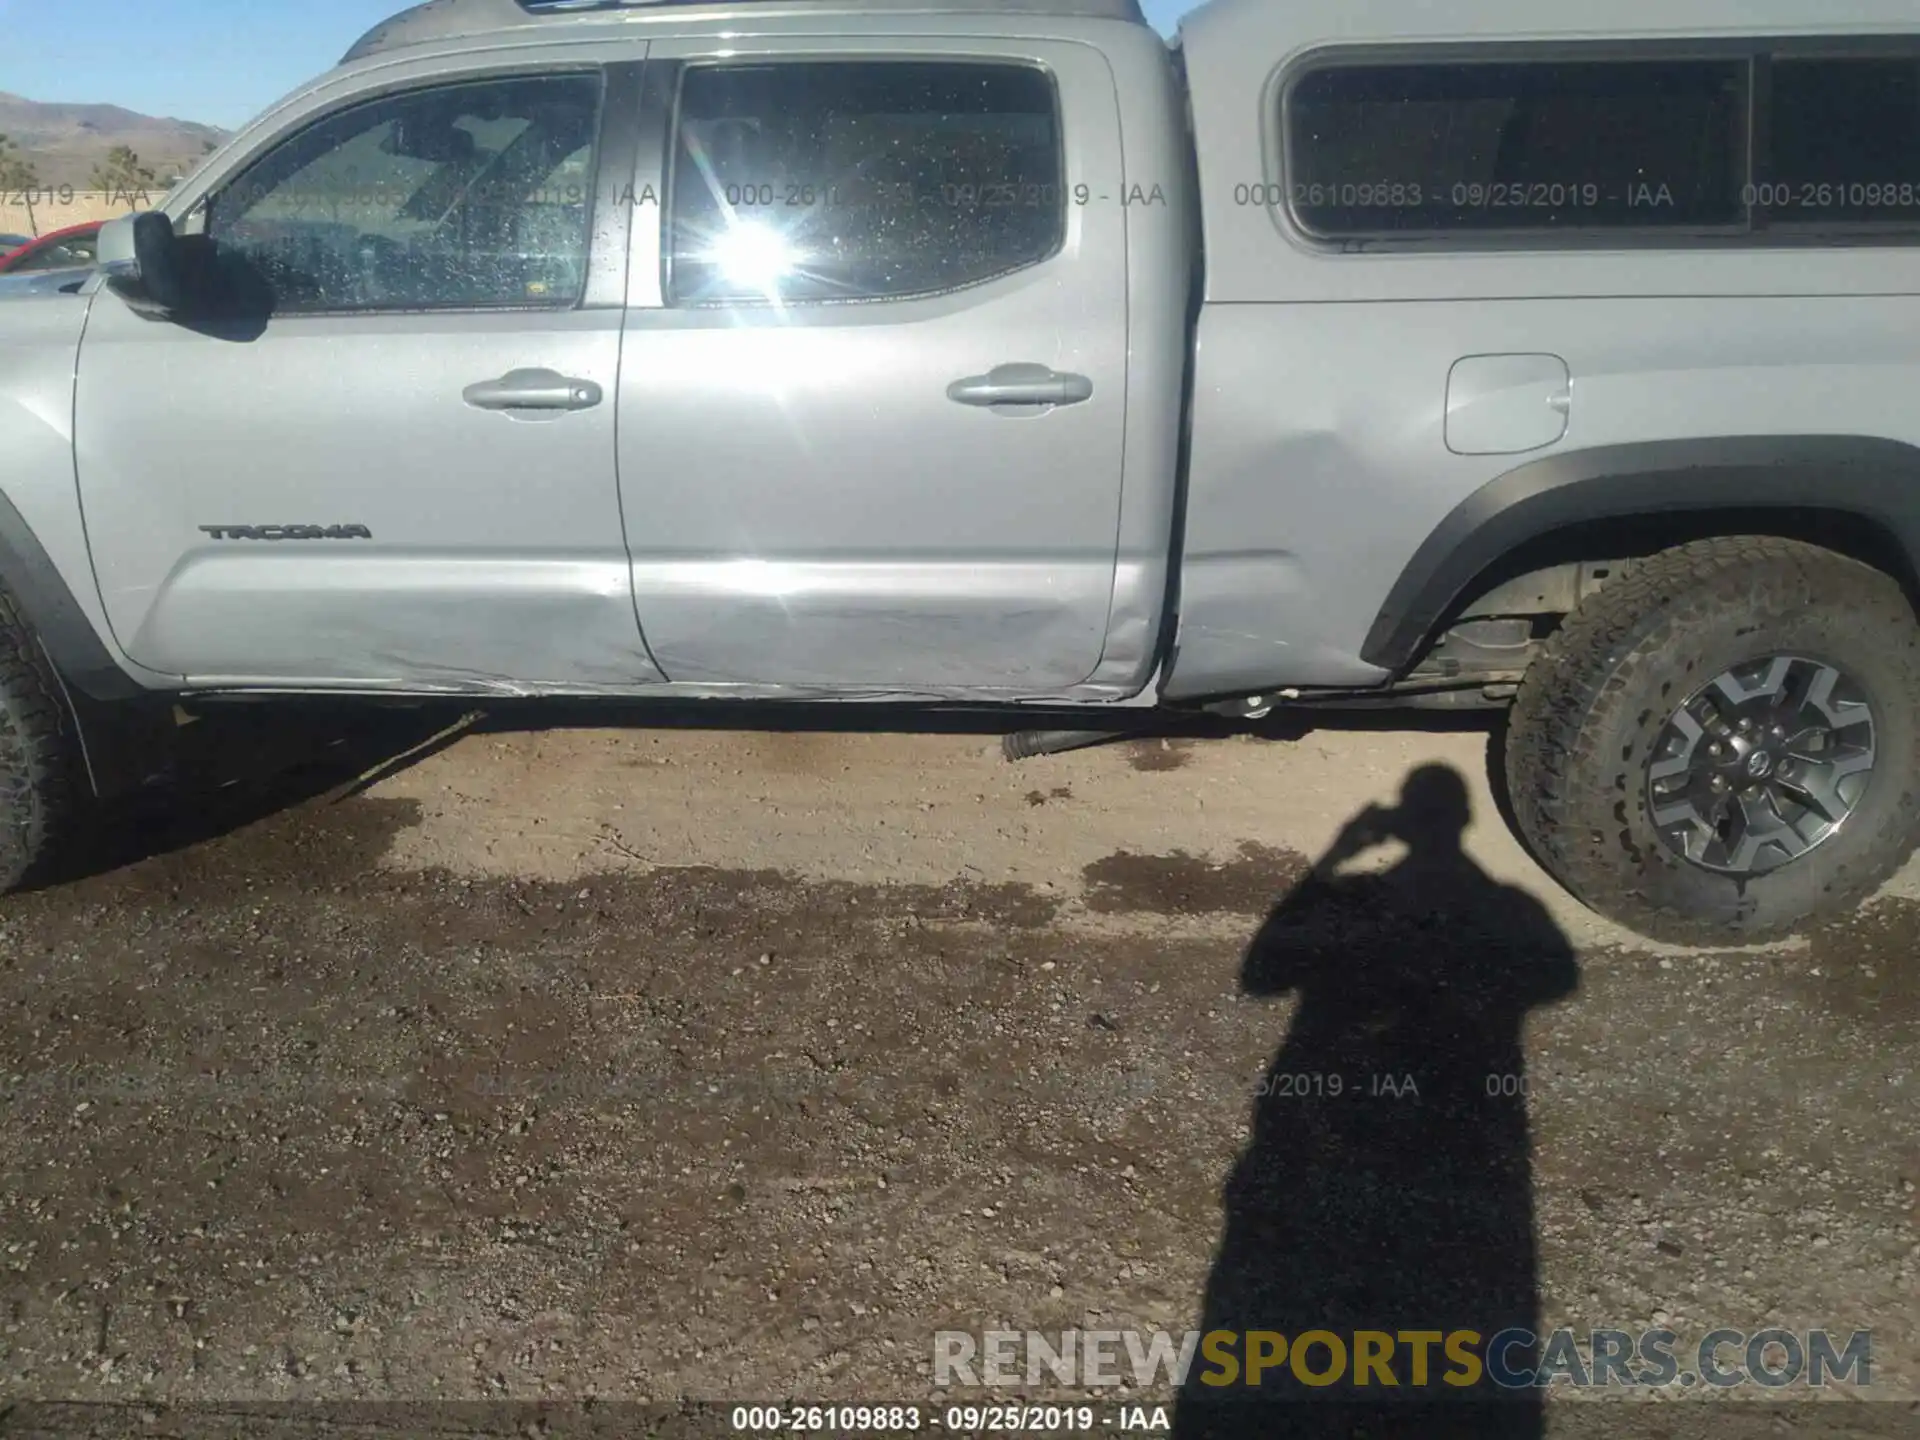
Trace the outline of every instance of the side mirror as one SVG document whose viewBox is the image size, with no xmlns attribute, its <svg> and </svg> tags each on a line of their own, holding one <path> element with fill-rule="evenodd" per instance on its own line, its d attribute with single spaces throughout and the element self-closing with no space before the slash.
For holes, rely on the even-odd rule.
<svg viewBox="0 0 1920 1440">
<path fill-rule="evenodd" d="M 105 223 L 97 235 L 97 266 L 109 277 L 137 279 L 137 263 L 133 233 L 133 222 L 138 215 L 125 215 Z"/>
<path fill-rule="evenodd" d="M 143 312 L 178 315 L 190 309 L 191 289 L 170 218 L 160 211 L 146 211 L 114 219 L 100 230 L 97 263 L 116 292 Z"/>
</svg>

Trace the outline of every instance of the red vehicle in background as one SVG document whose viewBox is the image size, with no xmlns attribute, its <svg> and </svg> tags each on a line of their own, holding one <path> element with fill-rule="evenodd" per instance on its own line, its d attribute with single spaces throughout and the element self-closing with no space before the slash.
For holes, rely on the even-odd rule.
<svg viewBox="0 0 1920 1440">
<path fill-rule="evenodd" d="M 96 262 L 97 237 L 103 222 L 87 222 L 48 233 L 0 256 L 0 276 L 88 268 Z"/>
</svg>

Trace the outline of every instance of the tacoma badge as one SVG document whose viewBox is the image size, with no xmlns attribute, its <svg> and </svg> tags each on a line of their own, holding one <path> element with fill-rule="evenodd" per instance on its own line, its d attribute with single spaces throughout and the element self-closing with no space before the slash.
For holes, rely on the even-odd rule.
<svg viewBox="0 0 1920 1440">
<path fill-rule="evenodd" d="M 202 532 L 217 540 L 287 541 L 295 540 L 372 540 L 372 531 L 363 525 L 279 525 L 257 526 L 224 525 L 200 527 Z"/>
</svg>

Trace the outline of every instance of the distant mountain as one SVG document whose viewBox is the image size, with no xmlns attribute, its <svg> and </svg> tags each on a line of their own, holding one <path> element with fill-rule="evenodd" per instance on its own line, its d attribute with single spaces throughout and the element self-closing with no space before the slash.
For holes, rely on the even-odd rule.
<svg viewBox="0 0 1920 1440">
<path fill-rule="evenodd" d="M 95 168 L 117 146 L 130 146 L 163 183 L 190 168 L 205 152 L 209 143 L 225 140 L 228 132 L 193 122 L 142 115 L 114 105 L 43 103 L 0 91 L 0 133 L 9 136 L 35 168 L 43 185 L 86 188 Z"/>
</svg>

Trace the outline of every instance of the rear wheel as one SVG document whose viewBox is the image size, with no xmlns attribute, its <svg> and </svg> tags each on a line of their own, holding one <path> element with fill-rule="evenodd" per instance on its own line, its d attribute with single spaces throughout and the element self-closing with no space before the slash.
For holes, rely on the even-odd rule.
<svg viewBox="0 0 1920 1440">
<path fill-rule="evenodd" d="M 33 633 L 19 615 L 10 592 L 0 585 L 0 893 L 15 889 L 49 861 L 76 821 L 83 790 L 79 782 L 82 763 L 78 741 L 59 681 Z"/>
<path fill-rule="evenodd" d="M 1768 537 L 1726 537 L 1678 547 L 1633 565 L 1570 617 L 1523 682 L 1510 722 L 1506 774 L 1515 822 L 1541 862 L 1584 903 L 1650 937 L 1684 943 L 1745 943 L 1787 934 L 1814 917 L 1843 911 L 1872 893 L 1904 863 L 1920 838 L 1920 626 L 1900 585 L 1876 569 L 1816 546 Z"/>
</svg>

